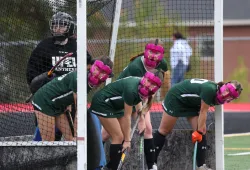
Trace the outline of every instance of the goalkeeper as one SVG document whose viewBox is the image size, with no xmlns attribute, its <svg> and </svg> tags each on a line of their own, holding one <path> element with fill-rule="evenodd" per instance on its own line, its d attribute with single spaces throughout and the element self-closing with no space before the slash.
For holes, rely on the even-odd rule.
<svg viewBox="0 0 250 170">
<path fill-rule="evenodd" d="M 76 49 L 77 49 L 76 39 L 73 37 L 76 31 L 76 25 L 74 21 L 72 16 L 64 12 L 58 12 L 53 15 L 49 23 L 50 31 L 52 36 L 45 39 L 40 42 L 34 50 L 33 50 L 28 62 L 26 75 L 28 84 L 33 95 L 41 86 L 38 82 L 38 86 L 33 81 L 40 79 L 39 81 L 43 82 L 42 85 L 48 82 L 56 76 L 59 76 L 70 72 L 71 71 L 76 71 L 77 65 Z M 64 60 L 56 67 L 52 78 L 47 78 L 47 73 L 63 56 L 69 52 L 73 52 L 73 55 L 69 56 Z M 36 128 L 35 136 L 33 140 L 40 141 L 41 139 L 40 133 L 38 128 Z M 56 130 L 56 140 L 61 140 L 61 132 L 58 130 Z M 71 116 L 74 117 L 74 114 Z M 44 78 L 41 80 L 40 78 Z"/>
<path fill-rule="evenodd" d="M 238 98 L 243 90 L 241 84 L 237 81 L 233 80 L 229 82 L 225 83 L 221 82 L 217 83 L 204 79 L 188 79 L 176 84 L 170 89 L 166 95 L 164 100 L 162 104 L 164 111 L 158 131 L 154 135 L 154 140 L 156 148 L 156 157 L 155 162 L 157 162 L 157 158 L 165 142 L 165 138 L 168 133 L 172 130 L 179 116 L 180 117 L 186 117 L 190 123 L 193 129 L 192 138 L 192 142 L 194 143 L 198 140 L 197 155 L 197 170 L 211 170 L 205 163 L 205 155 L 207 146 L 206 135 L 206 122 L 207 114 L 210 106 L 219 105 L 230 102 Z"/>
<path fill-rule="evenodd" d="M 164 58 L 164 50 L 163 43 L 158 39 L 154 39 L 147 43 L 145 47 L 145 51 L 142 53 L 130 59 L 131 62 L 129 64 L 123 71 L 119 76 L 118 79 L 120 79 L 131 76 L 143 77 L 146 72 L 149 71 L 153 73 L 154 73 L 160 70 L 165 72 L 165 75 L 168 69 L 167 68 L 167 63 L 165 59 Z M 149 110 L 145 115 L 145 120 L 144 122 L 144 117 L 141 117 L 141 119 L 138 125 L 139 130 L 142 131 L 146 127 L 144 135 L 144 151 L 148 168 L 149 169 L 157 169 L 157 167 L 154 163 L 155 148 L 153 138 L 152 132 L 152 128 Z M 109 138 L 109 134 L 103 129 L 102 131 L 103 141 L 105 141 Z M 166 88 L 167 84 L 168 83 L 166 79 L 164 79 L 163 88 Z"/>
<path fill-rule="evenodd" d="M 95 94 L 92 100 L 91 106 L 89 110 L 93 114 L 97 115 L 103 126 L 111 136 L 112 140 L 110 147 L 110 160 L 107 165 L 107 167 L 113 170 L 117 170 L 118 165 L 122 154 L 122 150 L 130 148 L 131 144 L 130 132 L 131 130 L 131 121 L 132 107 L 143 101 L 146 103 L 144 108 L 147 110 L 149 109 L 153 101 L 153 96 L 161 86 L 161 79 L 158 77 L 162 77 L 162 73 L 158 72 L 154 74 L 150 72 L 146 72 L 146 74 L 142 77 L 132 77 L 132 76 L 117 80 L 114 82 L 109 84 Z M 141 110 L 141 108 L 137 107 L 136 110 Z"/>
</svg>

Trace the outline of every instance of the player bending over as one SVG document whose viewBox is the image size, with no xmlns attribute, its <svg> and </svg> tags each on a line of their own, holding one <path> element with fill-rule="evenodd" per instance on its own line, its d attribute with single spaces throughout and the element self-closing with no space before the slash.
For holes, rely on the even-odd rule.
<svg viewBox="0 0 250 170">
<path fill-rule="evenodd" d="M 106 159 L 104 150 L 101 137 L 101 125 L 99 120 L 97 116 L 88 112 L 87 115 L 87 161 L 88 169 L 91 170 L 99 169 L 106 164 Z M 88 93 L 93 89 L 91 88 L 95 88 L 99 86 L 104 82 L 105 82 L 107 78 L 113 76 L 112 70 L 113 66 L 113 62 L 111 61 L 109 57 L 104 56 L 99 59 L 93 60 L 90 62 L 93 63 L 90 68 L 88 74 L 88 85 L 87 89 Z"/>
<path fill-rule="evenodd" d="M 121 79 L 109 84 L 95 94 L 92 100 L 91 106 L 89 110 L 93 114 L 97 115 L 102 125 L 107 131 L 110 135 L 112 139 L 112 142 L 110 146 L 110 160 L 107 165 L 107 168 L 114 170 L 117 170 L 118 165 L 121 158 L 122 152 L 126 149 L 131 147 L 131 140 L 130 136 L 131 130 L 131 118 L 133 106 L 135 106 L 139 103 L 143 101 L 145 102 L 145 110 L 149 109 L 152 103 L 153 99 L 152 95 L 160 88 L 161 84 L 161 79 L 158 77 L 162 77 L 162 73 L 158 72 L 154 74 L 150 72 L 146 72 L 146 74 L 142 77 L 133 77 L 131 76 Z M 137 111 L 143 108 L 136 108 Z"/>
<path fill-rule="evenodd" d="M 38 124 L 43 141 L 55 141 L 55 128 L 58 128 L 62 133 L 66 141 L 67 140 L 73 140 L 73 138 L 76 134 L 76 130 L 74 136 L 73 135 L 70 128 L 69 123 L 67 120 L 65 113 L 68 107 L 72 104 L 76 105 L 77 93 L 77 73 L 78 72 L 74 71 L 56 78 L 55 78 L 40 88 L 34 95 L 32 102 L 38 121 Z M 90 91 L 92 87 L 99 85 L 105 81 L 112 72 L 111 68 L 107 65 L 106 65 L 100 60 L 96 60 L 92 66 L 88 74 L 88 91 Z M 76 129 L 76 116 L 75 118 L 74 125 L 74 129 Z"/>
<path fill-rule="evenodd" d="M 164 49 L 163 44 L 159 39 L 155 39 L 146 44 L 144 53 L 142 53 L 130 59 L 131 62 L 129 64 L 121 73 L 118 78 L 119 79 L 120 79 L 131 76 L 143 77 L 146 72 L 148 71 L 154 73 L 158 71 L 165 71 L 165 75 L 168 70 L 167 67 L 167 63 L 165 59 L 164 58 Z M 148 169 L 157 169 L 157 167 L 154 163 L 155 148 L 153 139 L 151 122 L 149 110 L 145 115 L 145 119 L 144 121 L 144 116 L 142 116 L 140 122 L 138 123 L 138 127 L 140 132 L 144 130 L 145 127 L 144 138 L 144 150 Z M 106 141 L 110 136 L 106 131 L 105 129 L 102 129 L 102 133 L 103 141 Z M 163 86 L 168 84 L 165 80 L 164 80 Z M 140 102 L 139 105 L 143 105 Z M 135 109 L 132 110 L 135 111 Z"/>
<path fill-rule="evenodd" d="M 207 113 L 210 106 L 219 105 L 230 102 L 238 98 L 243 90 L 241 84 L 237 81 L 233 80 L 229 82 L 225 83 L 221 82 L 217 83 L 204 79 L 197 79 L 188 79 L 178 83 L 170 89 L 166 95 L 164 100 L 162 104 L 164 111 L 158 131 L 154 135 L 154 140 L 156 148 L 156 157 L 155 162 L 157 162 L 157 158 L 164 144 L 166 135 L 172 130 L 179 116 L 180 117 L 186 117 L 190 123 L 193 129 L 192 138 L 192 142 L 194 143 L 198 140 L 197 155 L 197 170 L 212 170 L 206 166 L 205 161 L 206 157 L 205 156 L 207 143 L 206 138 L 206 125 Z"/>
</svg>

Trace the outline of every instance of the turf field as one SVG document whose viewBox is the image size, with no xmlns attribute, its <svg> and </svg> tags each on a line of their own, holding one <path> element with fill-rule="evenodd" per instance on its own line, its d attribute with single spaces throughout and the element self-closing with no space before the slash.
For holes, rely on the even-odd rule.
<svg viewBox="0 0 250 170">
<path fill-rule="evenodd" d="M 225 139 L 225 152 L 224 150 L 225 156 L 225 170 L 250 170 L 250 134 L 246 134 L 248 135 L 230 136 L 225 136 L 224 141 Z"/>
</svg>

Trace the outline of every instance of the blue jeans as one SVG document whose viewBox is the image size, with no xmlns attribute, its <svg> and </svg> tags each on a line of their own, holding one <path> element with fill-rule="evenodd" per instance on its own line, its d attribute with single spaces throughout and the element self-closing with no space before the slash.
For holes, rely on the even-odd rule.
<svg viewBox="0 0 250 170">
<path fill-rule="evenodd" d="M 106 157 L 102 141 L 101 126 L 101 124 L 97 116 L 96 115 L 89 112 L 87 114 L 87 161 L 88 169 L 99 169 L 96 167 L 102 167 L 106 165 Z"/>
<path fill-rule="evenodd" d="M 42 139 L 39 128 L 37 125 L 36 127 L 34 136 L 33 141 L 42 141 Z M 57 128 L 55 128 L 55 134 L 59 132 L 61 131 Z"/>
<path fill-rule="evenodd" d="M 173 69 L 172 70 L 171 83 L 171 87 L 177 83 L 178 83 L 184 80 L 184 77 L 188 67 L 187 65 L 184 65 L 182 61 L 179 61 L 175 68 Z"/>
</svg>

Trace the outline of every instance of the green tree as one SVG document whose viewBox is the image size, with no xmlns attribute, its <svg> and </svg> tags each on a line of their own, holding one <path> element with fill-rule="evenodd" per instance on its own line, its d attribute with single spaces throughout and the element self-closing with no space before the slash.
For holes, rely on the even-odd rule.
<svg viewBox="0 0 250 170">
<path fill-rule="evenodd" d="M 60 11 L 65 12 L 69 14 L 76 20 L 76 9 L 77 7 L 76 0 L 57 0 L 56 2 L 58 9 L 57 7 L 57 11 Z"/>
<path fill-rule="evenodd" d="M 6 81 L 0 85 L 0 92 L 8 96 L 9 97 L 1 97 L 0 102 L 17 102 L 24 101 L 25 97 L 28 96 L 29 91 L 27 87 L 26 78 L 26 71 L 27 61 L 30 55 L 36 44 L 37 43 L 31 40 L 39 41 L 47 36 L 49 31 L 49 20 L 53 14 L 52 7 L 48 0 L 0 0 L 1 7 L 0 18 L 0 27 L 1 55 L 1 63 L 7 68 L 1 71 L 5 73 L 0 75 L 0 79 Z"/>
<path fill-rule="evenodd" d="M 232 74 L 229 75 L 228 78 L 226 78 L 227 81 L 234 80 L 235 80 L 239 81 L 242 85 L 244 90 L 243 90 L 241 95 L 240 98 L 232 102 L 236 103 L 249 102 L 250 100 L 250 82 L 248 78 L 248 69 L 246 65 L 245 64 L 244 58 L 241 56 L 238 57 L 237 67 L 233 70 Z"/>
</svg>

